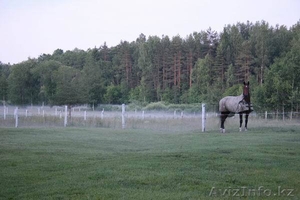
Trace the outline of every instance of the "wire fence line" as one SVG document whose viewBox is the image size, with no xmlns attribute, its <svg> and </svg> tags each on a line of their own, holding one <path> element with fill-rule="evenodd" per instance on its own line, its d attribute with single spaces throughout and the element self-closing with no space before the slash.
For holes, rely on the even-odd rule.
<svg viewBox="0 0 300 200">
<path fill-rule="evenodd" d="M 201 126 L 203 127 L 202 107 L 192 112 L 181 109 L 167 110 L 149 110 L 130 108 L 126 106 L 125 112 L 122 112 L 122 105 L 106 105 L 97 109 L 93 109 L 86 105 L 78 106 L 71 108 L 71 118 L 65 106 L 23 106 L 21 107 L 9 105 L 11 106 L 0 106 L 0 125 L 3 127 L 57 127 L 69 126 L 80 127 L 82 126 L 87 127 L 128 128 L 145 128 L 160 127 L 163 129 L 173 129 L 180 126 L 180 130 L 184 128 L 194 130 L 201 130 Z M 291 112 L 281 112 L 277 111 L 273 112 L 264 111 L 260 112 L 254 111 L 249 115 L 252 120 L 278 120 L 282 121 L 293 120 L 298 123 L 300 117 L 300 112 L 293 111 Z M 205 117 L 207 121 L 206 129 L 211 129 L 218 128 L 219 113 L 216 110 L 215 105 L 207 105 L 206 110 Z"/>
<path fill-rule="evenodd" d="M 27 117 L 32 116 L 58 116 L 62 115 L 66 106 L 15 106 L 9 105 L 11 106 L 0 106 L 0 118 L 5 116 L 13 116 L 16 108 L 18 107 L 19 116 L 23 116 Z M 141 117 L 168 118 L 188 117 L 192 117 L 201 116 L 202 110 L 201 106 L 195 111 L 186 111 L 181 109 L 165 110 L 156 110 L 134 109 L 130 109 L 126 106 L 126 115 L 133 117 Z M 97 109 L 93 109 L 85 105 L 81 106 L 71 107 L 71 113 L 72 117 L 83 117 L 85 111 L 87 112 L 87 116 L 90 117 L 104 116 L 104 112 L 106 117 L 114 117 L 122 112 L 122 105 L 110 105 L 111 108 L 107 110 L 104 108 Z M 298 118 L 300 114 L 300 111 L 290 111 L 286 112 L 278 111 L 258 111 L 254 110 L 250 115 L 261 118 L 271 119 L 294 118 Z M 207 116 L 218 116 L 219 112 L 215 109 L 215 105 L 206 105 Z"/>
</svg>

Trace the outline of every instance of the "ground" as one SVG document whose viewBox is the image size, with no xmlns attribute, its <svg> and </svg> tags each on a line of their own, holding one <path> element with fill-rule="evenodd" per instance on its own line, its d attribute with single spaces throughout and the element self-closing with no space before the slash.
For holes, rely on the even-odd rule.
<svg viewBox="0 0 300 200">
<path fill-rule="evenodd" d="M 228 129 L 229 133 L 221 134 L 213 130 L 203 133 L 199 130 L 181 132 L 139 129 L 81 128 L 0 128 L 0 199 L 173 199 L 240 199 L 300 199 L 300 156 L 300 126 L 294 124 L 285 126 L 253 127 L 247 132 L 238 132 L 236 128 Z"/>
</svg>

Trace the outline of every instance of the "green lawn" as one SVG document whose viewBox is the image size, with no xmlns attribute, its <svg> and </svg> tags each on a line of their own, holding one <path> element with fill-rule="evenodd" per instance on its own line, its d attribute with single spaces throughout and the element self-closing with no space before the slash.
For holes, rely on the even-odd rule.
<svg viewBox="0 0 300 200">
<path fill-rule="evenodd" d="M 158 199 L 265 199 L 300 199 L 300 126 L 290 125 L 283 127 L 254 128 L 250 131 L 240 133 L 233 130 L 225 134 L 221 134 L 214 131 L 203 133 L 199 131 L 174 132 L 137 129 L 79 128 L 0 128 L 0 199 Z"/>
</svg>

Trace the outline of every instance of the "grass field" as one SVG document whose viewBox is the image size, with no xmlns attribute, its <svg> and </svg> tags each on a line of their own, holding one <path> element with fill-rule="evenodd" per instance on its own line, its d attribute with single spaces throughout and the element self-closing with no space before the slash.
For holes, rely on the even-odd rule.
<svg viewBox="0 0 300 200">
<path fill-rule="evenodd" d="M 221 134 L 216 131 L 209 131 L 205 133 L 198 131 L 163 131 L 140 129 L 74 128 L 0 128 L 0 199 L 173 199 L 300 199 L 300 125 L 286 125 L 282 127 L 276 126 L 253 128 L 247 132 L 238 132 L 233 129 L 225 134 Z"/>
</svg>

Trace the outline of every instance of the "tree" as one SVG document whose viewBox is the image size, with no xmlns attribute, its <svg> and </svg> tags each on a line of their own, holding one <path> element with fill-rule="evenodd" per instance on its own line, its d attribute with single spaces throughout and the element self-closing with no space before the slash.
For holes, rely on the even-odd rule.
<svg viewBox="0 0 300 200">
<path fill-rule="evenodd" d="M 249 40 L 250 36 L 251 33 L 250 33 L 253 26 L 253 24 L 251 22 L 247 21 L 247 23 L 244 23 L 238 22 L 236 26 L 237 26 L 242 37 L 244 41 L 247 40 Z"/>
<path fill-rule="evenodd" d="M 1 73 L 0 78 L 0 97 L 2 97 L 3 103 L 7 100 L 7 94 L 8 86 L 7 79 L 4 73 Z"/>
<path fill-rule="evenodd" d="M 281 26 L 277 25 L 275 28 L 271 28 L 271 31 L 270 36 L 271 34 L 270 43 L 270 63 L 274 63 L 276 58 L 277 58 L 283 55 L 288 52 L 291 48 L 291 42 L 293 38 L 292 36 L 292 32 L 288 31 L 288 30 L 285 26 Z"/>
<path fill-rule="evenodd" d="M 57 49 L 53 52 L 52 57 L 53 59 L 57 60 L 61 59 L 60 58 L 63 54 L 64 53 L 62 49 Z"/>
<path fill-rule="evenodd" d="M 191 102 L 196 103 L 209 100 L 208 99 L 208 91 L 209 91 L 212 84 L 212 78 L 210 75 L 210 70 L 212 63 L 211 57 L 208 55 L 203 59 L 198 59 L 198 60 L 195 65 L 195 69 L 193 71 L 193 85 L 191 89 L 192 93 Z"/>
<path fill-rule="evenodd" d="M 86 89 L 88 92 L 88 102 L 89 104 L 94 106 L 100 103 L 106 102 L 105 101 L 104 95 L 106 92 L 106 88 L 109 83 L 106 77 L 112 77 L 113 75 L 112 70 L 111 72 L 110 62 L 104 61 L 101 59 L 97 61 L 95 59 L 94 55 L 94 51 L 93 51 L 87 56 L 86 61 L 86 63 L 83 69 L 84 77 L 86 84 L 87 88 Z"/>
<path fill-rule="evenodd" d="M 250 41 L 247 40 L 242 43 L 242 47 L 240 52 L 238 56 L 237 57 L 236 62 L 235 62 L 237 67 L 236 76 L 239 83 L 241 83 L 245 81 L 249 81 L 249 80 L 251 73 L 251 67 L 254 62 L 254 59 L 252 55 L 251 50 Z"/>
<path fill-rule="evenodd" d="M 69 115 L 71 118 L 71 107 L 75 105 L 80 105 L 88 102 L 88 90 L 86 89 L 86 85 L 84 80 L 84 76 L 82 72 L 78 70 L 71 67 L 65 66 L 61 66 L 55 73 L 56 88 L 55 93 L 53 96 L 53 103 L 57 105 L 68 105 L 69 111 Z"/>
<path fill-rule="evenodd" d="M 257 67 L 255 72 L 257 75 L 258 81 L 261 85 L 263 82 L 265 69 L 269 66 L 270 62 L 269 56 L 270 54 L 270 39 L 271 37 L 270 32 L 269 25 L 267 22 L 263 21 L 261 23 L 257 22 L 254 26 L 251 32 L 250 40 L 254 48 L 255 55 L 256 59 L 256 65 Z"/>
<path fill-rule="evenodd" d="M 224 91 L 226 84 L 225 85 L 226 78 L 225 73 L 227 69 L 229 64 L 231 63 L 230 60 L 230 54 L 229 56 L 230 51 L 228 50 L 229 46 L 229 35 L 226 28 L 224 28 L 223 32 L 220 36 L 220 40 L 219 45 L 217 48 L 216 56 L 215 61 L 215 71 L 216 77 L 214 78 L 221 82 L 221 87 L 223 92 Z"/>
<path fill-rule="evenodd" d="M 100 47 L 100 52 L 99 50 L 100 58 L 104 61 L 110 61 L 110 51 L 107 45 L 106 46 L 106 42 L 103 42 L 105 43 L 101 46 Z"/>
<path fill-rule="evenodd" d="M 200 102 L 204 100 L 208 103 L 213 103 L 217 100 L 217 96 L 226 93 L 232 93 L 239 88 L 238 85 L 245 80 L 250 80 L 253 92 L 252 101 L 262 105 L 267 101 L 271 103 L 284 104 L 294 109 L 298 103 L 297 99 L 299 95 L 299 75 L 298 71 L 299 43 L 300 21 L 289 29 L 283 26 L 270 27 L 268 23 L 263 20 L 254 24 L 248 21 L 244 23 L 239 23 L 225 26 L 222 32 L 218 33 L 210 28 L 204 31 L 195 32 L 183 38 L 178 35 L 170 39 L 167 35 L 146 37 L 143 33 L 133 42 L 122 41 L 114 47 L 108 47 L 105 43 L 98 48 L 93 48 L 86 51 L 75 48 L 71 51 L 55 50 L 52 55 L 42 53 L 37 59 L 33 59 L 8 67 L 4 75 L 0 69 L 0 92 L 1 98 L 19 104 L 38 103 L 43 102 L 51 104 L 57 103 L 60 89 L 72 90 L 72 80 L 84 86 L 88 97 L 86 103 L 92 104 L 107 103 L 121 103 L 138 100 L 143 102 L 166 101 L 170 103 L 193 102 Z M 64 85 L 58 71 L 78 75 L 65 80 L 70 81 Z M 67 71 L 64 66 L 70 66 Z"/>
<path fill-rule="evenodd" d="M 189 35 L 185 41 L 184 44 L 185 51 L 186 55 L 185 54 L 186 60 L 186 73 L 184 78 L 185 78 L 184 80 L 188 86 L 188 88 L 184 88 L 184 89 L 188 89 L 192 87 L 192 70 L 195 63 L 195 56 L 196 45 L 194 37 L 191 35 Z"/>
<path fill-rule="evenodd" d="M 31 59 L 29 59 L 29 60 L 12 66 L 10 76 L 9 74 L 8 81 L 8 99 L 14 104 L 21 105 L 38 103 L 39 101 L 39 94 L 40 84 L 37 78 L 38 77 L 33 76 L 32 71 L 32 70 L 36 65 L 36 61 Z"/>
<path fill-rule="evenodd" d="M 238 27 L 234 25 L 232 26 L 229 25 L 225 28 L 227 28 L 228 36 L 228 45 L 227 49 L 229 52 L 229 56 L 230 62 L 234 67 L 237 58 L 241 50 L 242 46 L 243 39 L 241 34 L 239 31 Z"/>
<path fill-rule="evenodd" d="M 183 54 L 184 56 L 183 46 L 183 42 L 182 38 L 178 35 L 178 36 L 172 38 L 171 47 L 172 61 L 173 59 L 171 70 L 173 74 L 172 79 L 173 77 L 173 83 L 171 87 L 174 93 L 174 97 L 173 99 L 174 103 L 179 103 L 179 101 L 182 89 L 182 79 L 184 71 Z"/>
<path fill-rule="evenodd" d="M 85 64 L 85 60 L 87 52 L 84 51 L 77 48 L 76 48 L 72 51 L 67 51 L 60 56 L 58 61 L 60 61 L 63 65 L 68 66 L 70 66 L 77 69 L 82 70 Z M 60 52 L 62 51 L 58 50 L 57 54 L 62 53 Z"/>
<path fill-rule="evenodd" d="M 237 82 L 235 74 L 235 70 L 233 65 L 231 63 L 228 68 L 228 69 L 225 74 L 226 78 L 226 86 L 227 88 L 232 86 L 236 84 Z"/>
<path fill-rule="evenodd" d="M 122 78 L 125 79 L 128 86 L 131 86 L 132 84 L 132 64 L 131 53 L 131 49 L 130 44 L 126 41 L 122 42 L 121 41 L 120 48 L 120 58 L 121 70 L 124 77 Z"/>
<path fill-rule="evenodd" d="M 219 38 L 218 37 L 218 33 L 215 31 L 211 30 L 211 28 L 209 28 L 206 32 L 207 37 L 207 41 L 205 41 L 205 43 L 208 42 L 207 45 L 208 43 L 208 50 L 207 54 L 204 55 L 206 56 L 208 54 L 213 57 L 217 56 L 216 55 L 216 51 L 218 46 L 218 42 Z"/>
<path fill-rule="evenodd" d="M 116 86 L 112 84 L 108 86 L 107 89 L 105 96 L 104 96 L 106 100 L 109 104 L 118 104 L 123 103 L 122 100 L 122 95 L 121 88 L 120 86 Z"/>
<path fill-rule="evenodd" d="M 172 65 L 173 59 L 171 53 L 171 42 L 169 37 L 167 36 L 163 36 L 161 40 L 162 56 L 162 63 L 161 61 L 162 69 L 162 90 L 165 92 L 169 93 L 169 90 L 171 87 L 173 82 L 172 77 L 173 76 L 172 69 Z M 168 91 L 166 91 L 167 89 Z"/>
<path fill-rule="evenodd" d="M 9 67 L 11 66 L 0 62 L 0 98 L 2 98 L 4 104 L 6 100 L 7 102 L 8 88 L 8 84 L 7 79 L 9 75 Z"/>
<path fill-rule="evenodd" d="M 161 99 L 162 94 L 161 94 L 163 82 L 163 76 L 162 57 L 162 49 L 161 40 L 158 36 L 152 37 L 152 36 L 148 38 L 147 44 L 148 55 L 150 59 L 150 67 L 151 65 L 150 73 L 144 74 L 144 76 L 148 76 L 148 79 L 151 80 L 149 86 L 151 86 L 151 90 L 153 91 L 153 97 L 149 100 L 154 101 L 160 101 Z"/>
<path fill-rule="evenodd" d="M 285 55 L 275 60 L 275 63 L 271 65 L 270 69 L 266 77 L 266 81 L 265 85 L 267 96 L 265 100 L 271 104 L 276 105 L 290 104 L 292 108 L 294 104 L 298 104 L 300 102 L 294 97 L 297 97 L 299 92 L 300 84 L 300 58 L 299 54 L 300 50 L 300 32 L 299 35 L 293 39 L 292 46 L 289 52 Z"/>
<path fill-rule="evenodd" d="M 54 75 L 58 68 L 62 66 L 60 62 L 52 60 L 48 60 L 50 61 L 44 61 L 40 62 L 32 69 L 32 73 L 35 78 L 39 80 L 40 85 L 39 96 L 40 99 L 47 104 L 49 102 L 52 106 L 53 104 L 52 100 L 53 100 L 56 88 L 56 84 Z"/>
</svg>

